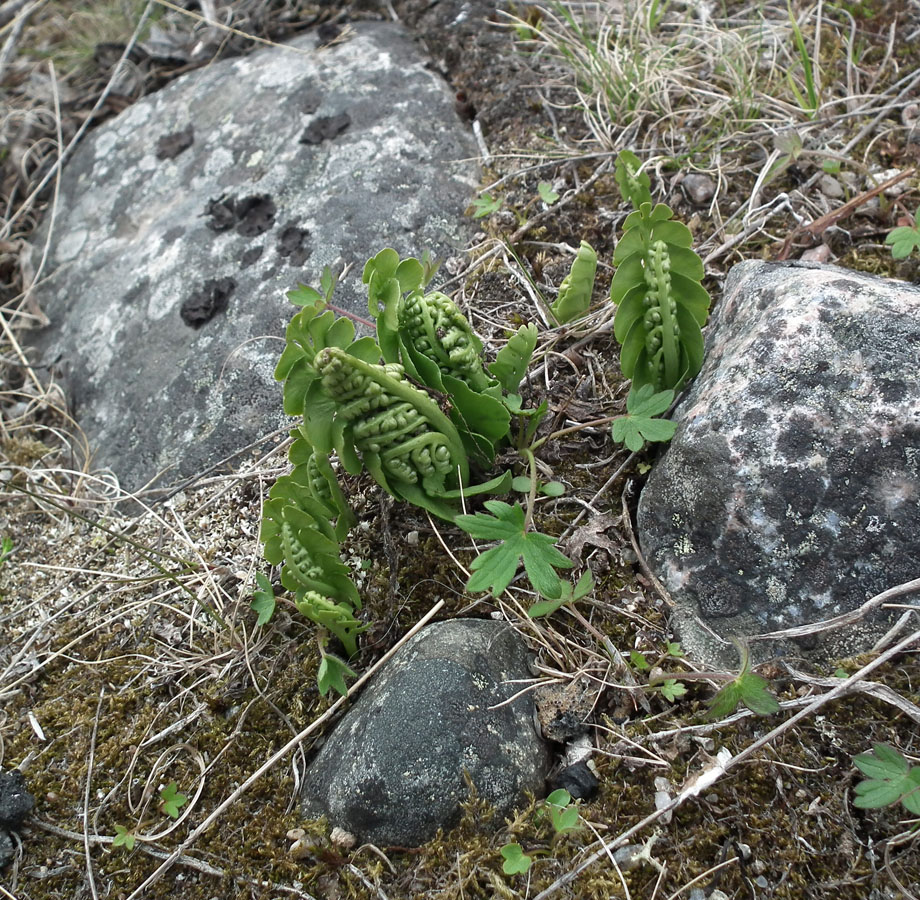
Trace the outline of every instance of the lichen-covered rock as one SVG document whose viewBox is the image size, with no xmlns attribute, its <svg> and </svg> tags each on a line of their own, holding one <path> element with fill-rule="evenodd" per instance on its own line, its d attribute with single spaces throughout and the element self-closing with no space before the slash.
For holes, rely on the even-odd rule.
<svg viewBox="0 0 920 900">
<path fill-rule="evenodd" d="M 439 828 L 448 828 L 459 819 L 461 803 L 469 798 L 467 772 L 480 797 L 494 804 L 503 816 L 525 801 L 527 791 L 542 795 L 549 764 L 548 752 L 535 727 L 533 699 L 528 691 L 508 703 L 523 688 L 519 680 L 531 678 L 525 645 L 508 625 L 487 620 L 459 619 L 428 626 L 412 638 L 381 671 L 334 730 L 308 768 L 303 789 L 303 813 L 310 818 L 326 815 L 330 824 L 368 842 L 384 846 L 417 846 L 434 837 Z"/>
<path fill-rule="evenodd" d="M 301 282 L 317 284 L 324 266 L 341 257 L 353 266 L 336 296 L 336 304 L 367 318 L 361 275 L 365 260 L 389 244 L 406 257 L 428 250 L 442 259 L 464 245 L 471 229 L 461 215 L 478 181 L 475 143 L 454 109 L 454 98 L 399 24 L 358 22 L 351 39 L 317 51 L 315 34 L 187 74 L 92 132 L 65 167 L 45 270 L 34 296 L 52 323 L 36 337 L 42 362 L 51 364 L 62 379 L 94 453 L 94 465 L 111 467 L 132 490 L 166 469 L 165 484 L 191 475 L 283 425 L 280 388 L 271 379 L 286 324 L 294 311 L 283 295 Z M 51 223 L 34 240 L 40 256 Z"/>
<path fill-rule="evenodd" d="M 675 414 L 682 424 L 653 472 L 640 498 L 638 521 L 641 545 L 651 565 L 677 602 L 676 621 L 685 645 L 697 655 L 725 665 L 733 665 L 734 651 L 711 637 L 698 620 L 721 636 L 761 634 L 820 621 L 857 608 L 877 593 L 916 577 L 920 528 L 920 288 L 824 265 L 742 263 L 731 270 L 708 332 L 705 367 Z M 755 643 L 755 656 L 812 649 L 823 658 L 866 650 L 891 622 L 891 615 L 880 613 L 847 630 L 826 633 L 817 641 Z"/>
</svg>

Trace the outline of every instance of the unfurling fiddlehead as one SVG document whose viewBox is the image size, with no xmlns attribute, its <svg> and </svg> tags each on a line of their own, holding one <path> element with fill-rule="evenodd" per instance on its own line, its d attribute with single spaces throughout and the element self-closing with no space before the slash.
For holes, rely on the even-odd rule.
<svg viewBox="0 0 920 900">
<path fill-rule="evenodd" d="M 482 343 L 472 330 L 468 321 L 453 301 L 446 295 L 437 291 L 427 294 L 416 291 L 408 295 L 402 303 L 398 319 L 405 344 L 433 361 L 438 367 L 442 375 L 452 376 L 462 381 L 475 391 L 482 392 L 493 383 L 484 370 L 482 360 Z"/>
<path fill-rule="evenodd" d="M 297 609 L 307 618 L 334 634 L 341 642 L 348 657 L 354 656 L 357 652 L 357 635 L 368 628 L 354 617 L 352 609 L 345 603 L 337 603 L 320 593 L 313 591 L 306 591 L 297 595 L 295 602 Z"/>
<path fill-rule="evenodd" d="M 582 241 L 570 271 L 561 284 L 556 301 L 552 305 L 551 310 L 558 323 L 564 324 L 585 314 L 590 306 L 597 267 L 597 255 L 589 243 Z"/>
<path fill-rule="evenodd" d="M 707 320 L 710 298 L 700 283 L 703 276 L 703 264 L 691 248 L 692 236 L 686 226 L 672 220 L 672 211 L 662 203 L 652 208 L 651 202 L 644 202 L 624 222 L 624 234 L 614 253 L 615 274 L 610 289 L 611 300 L 618 306 L 614 324 L 615 336 L 622 346 L 621 368 L 624 375 L 632 379 L 634 391 L 649 383 L 656 391 L 680 388 L 701 369 L 703 355 L 701 328 Z"/>
<path fill-rule="evenodd" d="M 360 453 L 364 464 L 380 484 L 392 494 L 430 508 L 430 504 L 419 500 L 426 497 L 439 506 L 436 498 L 466 483 L 469 473 L 465 450 L 456 429 L 449 419 L 425 393 L 411 385 L 404 377 L 402 367 L 397 364 L 375 365 L 353 357 L 339 348 L 330 347 L 317 354 L 315 364 L 325 394 L 333 401 L 336 449 L 347 468 L 356 458 L 355 451 Z"/>
</svg>

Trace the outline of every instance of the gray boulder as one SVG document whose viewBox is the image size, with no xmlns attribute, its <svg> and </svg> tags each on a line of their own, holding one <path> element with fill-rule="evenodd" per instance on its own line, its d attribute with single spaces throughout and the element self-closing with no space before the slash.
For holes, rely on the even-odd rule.
<svg viewBox="0 0 920 900">
<path fill-rule="evenodd" d="M 751 261 L 732 268 L 708 330 L 705 367 L 674 415 L 681 423 L 673 441 L 654 469 L 639 501 L 639 540 L 649 563 L 677 602 L 676 623 L 687 648 L 721 666 L 736 664 L 736 653 L 710 636 L 755 635 L 815 623 L 855 609 L 877 593 L 917 577 L 920 535 L 920 288 L 816 264 L 773 264 Z M 802 640 L 754 643 L 755 656 L 810 651 L 823 659 L 867 650 L 892 622 L 892 615 L 880 612 L 850 628 Z"/>
<path fill-rule="evenodd" d="M 461 619 L 432 624 L 415 635 L 386 665 L 334 730 L 307 770 L 303 791 L 303 813 L 309 819 L 327 815 L 329 822 L 363 841 L 385 846 L 417 846 L 434 837 L 439 828 L 448 828 L 459 819 L 461 803 L 470 797 L 464 773 L 468 773 L 480 797 L 492 802 L 502 816 L 526 801 L 526 792 L 542 795 L 549 764 L 548 750 L 536 730 L 531 692 L 507 702 L 524 687 L 518 680 L 531 678 L 525 645 L 508 625 L 491 621 Z"/>
<path fill-rule="evenodd" d="M 348 41 L 317 51 L 315 35 L 187 74 L 94 131 L 66 166 L 43 280 L 34 295 L 52 322 L 36 338 L 42 361 L 54 365 L 95 454 L 94 465 L 111 467 L 130 490 L 165 472 L 162 484 L 188 477 L 287 423 L 272 374 L 293 309 L 283 295 L 301 282 L 316 284 L 324 267 L 341 257 L 353 265 L 333 302 L 367 319 L 361 276 L 365 260 L 387 245 L 408 256 L 429 250 L 441 260 L 463 246 L 471 230 L 461 215 L 478 181 L 475 144 L 457 115 L 448 86 L 430 70 L 402 27 L 388 23 L 359 23 Z M 34 243 L 43 249 L 51 221 Z"/>
</svg>

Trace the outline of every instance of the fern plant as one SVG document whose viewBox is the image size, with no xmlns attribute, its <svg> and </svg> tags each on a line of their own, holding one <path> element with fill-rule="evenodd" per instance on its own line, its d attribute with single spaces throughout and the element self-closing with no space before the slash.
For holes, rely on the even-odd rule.
<svg viewBox="0 0 920 900">
<path fill-rule="evenodd" d="M 557 298 L 550 308 L 558 324 L 564 324 L 584 315 L 590 306 L 597 268 L 597 254 L 587 241 L 581 241 L 576 257 L 568 274 L 560 286 Z"/>
<path fill-rule="evenodd" d="M 652 206 L 648 176 L 637 168 L 638 159 L 632 153 L 624 152 L 618 157 L 616 178 L 622 193 L 638 208 L 625 219 L 624 232 L 614 251 L 615 273 L 611 284 L 610 299 L 618 306 L 614 322 L 615 337 L 621 345 L 621 370 L 633 383 L 633 391 L 649 385 L 657 392 L 670 389 L 677 391 L 701 370 L 703 355 L 702 328 L 708 317 L 710 297 L 700 283 L 703 276 L 703 263 L 691 248 L 692 236 L 688 228 L 672 219 L 672 210 L 664 204 Z"/>
</svg>

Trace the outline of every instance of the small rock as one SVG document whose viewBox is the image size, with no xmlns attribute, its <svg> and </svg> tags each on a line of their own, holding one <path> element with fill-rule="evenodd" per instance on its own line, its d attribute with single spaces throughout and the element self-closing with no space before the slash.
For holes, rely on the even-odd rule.
<svg viewBox="0 0 920 900">
<path fill-rule="evenodd" d="M 354 835 L 357 840 L 384 846 L 417 846 L 434 837 L 439 828 L 449 828 L 460 818 L 460 804 L 469 798 L 468 776 L 480 797 L 494 804 L 502 817 L 524 802 L 527 791 L 542 795 L 549 762 L 547 748 L 535 730 L 532 693 L 520 691 L 520 680 L 531 677 L 526 646 L 505 622 L 459 619 L 428 626 L 408 641 L 376 677 L 330 735 L 305 772 L 303 814 L 312 818 L 326 815 L 331 825 Z"/>
<path fill-rule="evenodd" d="M 27 791 L 24 777 L 18 769 L 0 773 L 0 870 L 15 858 L 15 845 L 8 831 L 18 830 L 34 807 L 34 797 Z"/>
<path fill-rule="evenodd" d="M 866 180 L 866 189 L 870 190 L 900 174 L 901 170 L 897 168 L 891 168 L 886 170 L 870 173 Z M 884 194 L 888 197 L 898 197 L 910 189 L 911 185 L 910 179 L 906 178 L 894 185 L 885 189 Z"/>
<path fill-rule="evenodd" d="M 845 195 L 845 190 L 842 184 L 835 178 L 828 174 L 823 174 L 819 180 L 819 188 L 824 195 L 831 199 L 842 199 Z"/>
<path fill-rule="evenodd" d="M 710 202 L 716 193 L 716 184 L 710 176 L 702 173 L 690 173 L 684 177 L 681 185 L 687 199 L 696 206 L 702 206 Z"/>
<path fill-rule="evenodd" d="M 7 772 L 0 772 L 0 826 L 10 829 L 18 829 L 34 807 L 34 799 L 27 789 L 24 777 L 19 770 L 15 769 Z"/>
<path fill-rule="evenodd" d="M 830 261 L 832 254 L 831 248 L 826 244 L 823 243 L 815 247 L 809 249 L 803 252 L 800 259 L 807 262 L 826 263 Z"/>
<path fill-rule="evenodd" d="M 591 800 L 596 796 L 599 788 L 599 780 L 585 760 L 569 766 L 562 770 L 550 781 L 550 790 L 565 789 L 573 799 Z"/>
</svg>

